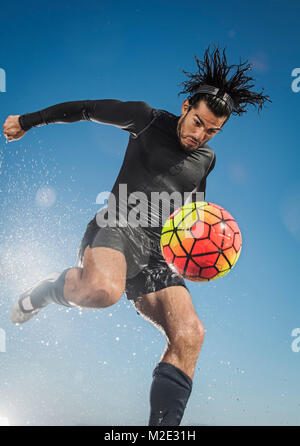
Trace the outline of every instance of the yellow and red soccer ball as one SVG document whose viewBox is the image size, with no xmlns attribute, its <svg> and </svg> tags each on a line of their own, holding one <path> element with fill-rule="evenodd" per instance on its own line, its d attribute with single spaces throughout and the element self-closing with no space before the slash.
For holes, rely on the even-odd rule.
<svg viewBox="0 0 300 446">
<path fill-rule="evenodd" d="M 167 220 L 164 225 L 162 230 L 160 243 L 162 253 L 167 263 L 174 273 L 188 280 L 195 281 L 207 281 L 216 279 L 222 277 L 230 271 L 238 260 L 241 250 L 242 240 L 239 228 L 234 218 L 223 208 L 213 203 L 203 202 L 194 202 L 183 206 L 175 211 Z"/>
</svg>

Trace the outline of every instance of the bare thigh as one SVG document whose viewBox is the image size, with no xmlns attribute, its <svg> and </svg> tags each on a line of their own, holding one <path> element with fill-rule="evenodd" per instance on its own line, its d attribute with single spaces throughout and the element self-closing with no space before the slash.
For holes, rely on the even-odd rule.
<svg viewBox="0 0 300 446">
<path fill-rule="evenodd" d="M 76 305 L 95 308 L 102 308 L 112 305 L 118 301 L 122 295 L 124 291 L 126 283 L 126 276 L 127 266 L 125 257 L 123 253 L 115 249 L 104 247 L 93 247 L 87 246 L 85 250 L 81 267 L 74 268 L 68 272 L 65 283 L 64 294 L 68 300 Z"/>
<path fill-rule="evenodd" d="M 115 249 L 104 247 L 93 247 L 87 246 L 84 252 L 82 267 L 82 280 L 92 282 L 98 282 L 99 280 L 104 282 L 109 281 L 116 283 L 124 289 L 125 287 L 127 266 L 125 257 L 123 253 Z"/>
</svg>

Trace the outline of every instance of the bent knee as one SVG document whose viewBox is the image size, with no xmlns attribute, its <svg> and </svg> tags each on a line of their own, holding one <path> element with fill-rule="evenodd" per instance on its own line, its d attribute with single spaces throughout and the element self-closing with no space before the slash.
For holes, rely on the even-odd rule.
<svg viewBox="0 0 300 446">
<path fill-rule="evenodd" d="M 89 283 L 86 288 L 85 295 L 85 305 L 95 308 L 104 308 L 113 305 L 118 302 L 121 297 L 123 293 L 123 287 L 118 284 L 113 283 L 103 280 L 102 281 Z"/>
<path fill-rule="evenodd" d="M 181 325 L 176 331 L 175 335 L 169 339 L 171 345 L 172 344 L 179 349 L 188 351 L 193 350 L 200 350 L 201 347 L 204 340 L 205 334 L 205 328 L 204 326 L 198 317 L 194 317 L 194 318 L 188 321 L 183 325 Z"/>
</svg>

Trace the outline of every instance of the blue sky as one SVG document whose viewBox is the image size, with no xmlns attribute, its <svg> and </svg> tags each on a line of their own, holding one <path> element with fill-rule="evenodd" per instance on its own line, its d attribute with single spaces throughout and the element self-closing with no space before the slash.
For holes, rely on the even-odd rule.
<svg viewBox="0 0 300 446">
<path fill-rule="evenodd" d="M 213 8 L 200 1 L 183 2 L 167 0 L 143 2 L 134 0 L 129 2 L 53 2 L 47 6 L 31 1 L 2 5 L 0 21 L 0 67 L 6 71 L 6 92 L 0 93 L 0 122 L 10 114 L 21 114 L 69 100 L 110 98 L 124 100 L 142 100 L 178 115 L 184 97 L 177 95 L 184 77 L 182 70 L 196 70 L 194 55 L 201 56 L 208 44 L 226 46 L 229 62 L 234 63 L 247 59 L 253 64 L 257 90 L 264 88 L 274 101 L 260 114 L 251 109 L 245 116 L 232 118 L 221 133 L 210 142 L 217 155 L 216 166 L 207 183 L 207 200 L 223 206 L 236 218 L 243 236 L 243 249 L 237 265 L 227 276 L 207 284 L 188 283 L 197 312 L 207 331 L 197 366 L 193 390 L 182 424 L 236 425 L 299 425 L 300 400 L 298 375 L 300 354 L 292 350 L 292 330 L 300 326 L 298 271 L 300 232 L 300 192 L 298 135 L 300 94 L 292 91 L 292 70 L 300 66 L 299 35 L 300 7 L 298 3 L 278 0 L 248 3 L 215 1 Z M 75 264 L 77 249 L 86 226 L 97 210 L 96 197 L 99 192 L 110 190 L 121 166 L 128 139 L 126 133 L 112 127 L 83 122 L 70 125 L 55 125 L 33 129 L 20 141 L 8 144 L 0 136 L 0 267 L 1 279 L 0 302 L 0 328 L 6 332 L 6 352 L 0 352 L 0 417 L 16 425 L 64 424 L 145 425 L 148 420 L 148 399 L 152 372 L 164 348 L 164 340 L 158 331 L 136 314 L 131 304 L 123 297 L 117 305 L 103 310 L 70 311 L 53 305 L 44 310 L 38 318 L 21 327 L 14 327 L 9 320 L 10 309 L 19 292 L 47 274 Z M 51 190 L 53 205 L 44 208 L 38 199 L 45 187 Z"/>
</svg>

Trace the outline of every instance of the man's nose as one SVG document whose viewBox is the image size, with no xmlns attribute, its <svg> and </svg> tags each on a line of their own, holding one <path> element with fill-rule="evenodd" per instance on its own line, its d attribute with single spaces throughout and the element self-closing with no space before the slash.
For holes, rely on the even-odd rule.
<svg viewBox="0 0 300 446">
<path fill-rule="evenodd" d="M 195 135 L 195 139 L 198 141 L 202 141 L 206 136 L 206 131 L 203 127 L 198 129 Z"/>
</svg>

